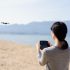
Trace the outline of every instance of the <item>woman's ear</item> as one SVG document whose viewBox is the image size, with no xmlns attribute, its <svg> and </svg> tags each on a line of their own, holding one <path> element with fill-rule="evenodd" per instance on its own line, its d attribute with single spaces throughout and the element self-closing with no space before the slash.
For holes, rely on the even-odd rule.
<svg viewBox="0 0 70 70">
<path fill-rule="evenodd" d="M 51 35 L 54 40 L 55 40 L 55 36 L 56 37 L 52 31 L 51 30 Z"/>
</svg>

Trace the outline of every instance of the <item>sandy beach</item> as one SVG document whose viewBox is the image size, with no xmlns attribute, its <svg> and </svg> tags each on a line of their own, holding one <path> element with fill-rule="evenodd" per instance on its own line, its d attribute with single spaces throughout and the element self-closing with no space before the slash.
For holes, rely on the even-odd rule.
<svg viewBox="0 0 70 70">
<path fill-rule="evenodd" d="M 44 70 L 45 67 L 41 67 L 38 62 L 37 60 L 37 56 L 36 49 L 35 47 L 32 47 L 28 45 L 23 45 L 17 44 L 13 42 L 5 41 L 0 41 L 0 70 Z"/>
</svg>

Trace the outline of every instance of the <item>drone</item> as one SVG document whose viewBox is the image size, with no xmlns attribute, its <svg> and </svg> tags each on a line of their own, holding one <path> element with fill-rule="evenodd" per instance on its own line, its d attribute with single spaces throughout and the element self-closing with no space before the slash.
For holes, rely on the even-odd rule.
<svg viewBox="0 0 70 70">
<path fill-rule="evenodd" d="M 0 22 L 3 24 L 8 24 L 10 23 L 4 22 Z"/>
</svg>

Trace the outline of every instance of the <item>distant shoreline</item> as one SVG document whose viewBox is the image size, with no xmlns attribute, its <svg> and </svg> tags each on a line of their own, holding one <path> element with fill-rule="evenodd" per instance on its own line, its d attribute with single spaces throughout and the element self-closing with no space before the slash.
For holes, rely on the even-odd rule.
<svg viewBox="0 0 70 70">
<path fill-rule="evenodd" d="M 50 35 L 48 34 L 35 34 L 23 33 L 1 33 L 0 31 L 0 34 L 6 34 L 11 35 L 9 34 L 14 35 Z"/>
</svg>

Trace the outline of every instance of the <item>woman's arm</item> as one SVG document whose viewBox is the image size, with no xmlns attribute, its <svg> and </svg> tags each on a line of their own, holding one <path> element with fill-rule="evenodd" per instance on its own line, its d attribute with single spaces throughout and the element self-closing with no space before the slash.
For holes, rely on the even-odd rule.
<svg viewBox="0 0 70 70">
<path fill-rule="evenodd" d="M 41 51 L 39 51 L 38 56 L 38 60 L 41 66 L 43 66 L 47 63 L 47 59 L 46 50 L 44 49 Z"/>
<path fill-rule="evenodd" d="M 44 66 L 47 62 L 47 58 L 46 49 L 41 50 L 40 47 L 39 43 L 37 43 L 36 46 L 37 48 L 38 60 L 41 66 Z"/>
</svg>

